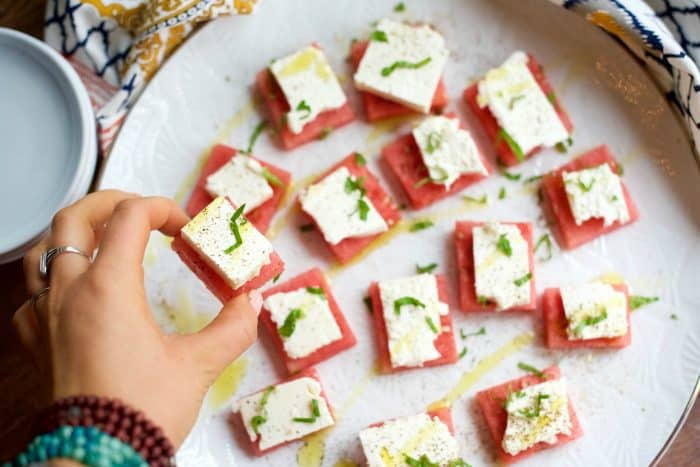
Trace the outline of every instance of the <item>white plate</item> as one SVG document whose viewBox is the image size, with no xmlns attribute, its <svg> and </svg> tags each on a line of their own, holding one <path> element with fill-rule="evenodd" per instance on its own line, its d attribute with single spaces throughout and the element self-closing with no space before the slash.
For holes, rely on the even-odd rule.
<svg viewBox="0 0 700 467">
<path fill-rule="evenodd" d="M 202 156 L 215 140 L 241 148 L 260 117 L 252 110 L 250 88 L 256 73 L 274 59 L 314 40 L 322 45 L 339 74 L 350 76 L 344 60 L 351 38 L 367 36 L 372 21 L 387 15 L 431 22 L 444 33 L 453 52 L 444 75 L 453 108 L 474 123 L 459 99 L 465 86 L 520 47 L 534 53 L 541 61 L 576 125 L 573 150 L 564 157 L 551 149 L 515 169 L 527 176 L 544 172 L 601 143 L 607 143 L 625 168 L 625 180 L 642 213 L 638 223 L 567 254 L 556 250 L 554 259 L 537 265 L 537 288 L 585 281 L 611 272 L 623 276 L 636 294 L 661 296 L 661 301 L 633 313 L 633 345 L 621 351 L 550 352 L 542 346 L 539 321 L 528 315 L 452 313 L 457 329 L 475 330 L 485 325 L 487 336 L 468 338 L 469 355 L 454 365 L 387 376 L 372 375 L 374 354 L 372 325 L 361 301 L 371 280 L 413 274 L 415 263 L 439 262 L 455 294 L 455 268 L 451 234 L 455 219 L 531 220 L 538 236 L 544 229 L 534 190 L 496 175 L 467 191 L 472 195 L 489 194 L 488 208 L 468 207 L 458 196 L 427 209 L 419 216 L 441 216 L 436 227 L 416 234 L 402 234 L 358 264 L 334 272 L 334 291 L 359 341 L 355 348 L 317 366 L 331 399 L 344 415 L 325 441 L 324 465 L 332 465 L 341 458 L 363 461 L 356 432 L 375 421 L 420 412 L 447 393 L 464 374 L 488 365 L 478 363 L 523 333 L 534 332 L 535 341 L 498 361 L 472 384 L 452 409 L 463 457 L 474 465 L 490 464 L 495 452 L 480 416 L 472 408 L 476 391 L 521 375 L 516 363 L 522 360 L 541 367 L 557 362 L 566 376 L 585 435 L 573 443 L 535 455 L 521 465 L 646 465 L 657 455 L 677 423 L 696 383 L 700 362 L 699 225 L 700 178 L 686 136 L 668 104 L 642 69 L 615 41 L 580 18 L 545 1 L 507 2 L 472 1 L 410 2 L 404 15 L 392 13 L 394 2 L 309 0 L 302 2 L 263 2 L 255 16 L 218 19 L 193 36 L 164 67 L 132 110 L 118 138 L 100 186 L 175 197 L 184 204 Z M 191 328 L 217 312 L 218 304 L 157 235 L 153 237 L 146 260 L 147 289 L 156 314 L 167 330 Z M 331 134 L 329 138 L 285 154 L 266 137 L 260 139 L 255 154 L 292 171 L 296 181 L 322 170 L 356 149 L 370 157 L 370 167 L 380 173 L 377 157 L 380 146 L 394 137 L 387 125 L 372 126 L 359 122 Z M 179 456 L 182 465 L 293 465 L 302 443 L 295 443 L 258 460 L 247 457 L 245 440 L 230 433 L 228 404 L 214 409 L 210 400 Z M 300 221 L 294 217 L 273 242 L 288 265 L 283 280 L 316 265 L 330 272 L 333 260 L 314 234 L 301 234 L 296 227 Z M 247 353 L 248 370 L 232 400 L 270 384 L 280 376 L 278 365 L 264 338 Z M 508 189 L 507 201 L 496 200 L 501 186 Z M 398 197 L 399 193 L 391 178 L 380 174 Z"/>
</svg>

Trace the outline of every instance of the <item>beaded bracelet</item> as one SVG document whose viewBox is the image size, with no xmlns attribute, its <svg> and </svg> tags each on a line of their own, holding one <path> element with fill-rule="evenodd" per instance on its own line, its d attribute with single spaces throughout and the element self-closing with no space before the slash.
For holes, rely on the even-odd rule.
<svg viewBox="0 0 700 467">
<path fill-rule="evenodd" d="M 62 426 L 56 430 L 38 436 L 28 445 L 27 449 L 16 457 L 13 461 L 4 463 L 2 467 L 23 467 L 35 463 L 60 458 L 73 460 L 89 467 L 147 467 L 148 463 L 129 445 L 116 438 L 112 437 L 93 426 L 85 428 L 85 427 Z"/>
<path fill-rule="evenodd" d="M 150 466 L 167 466 L 174 465 L 174 448 L 161 429 L 147 418 L 143 413 L 128 406 L 117 399 L 110 399 L 93 396 L 74 396 L 58 400 L 41 412 L 35 425 L 34 433 L 39 434 L 53 432 L 61 427 L 69 426 L 76 427 L 95 427 L 101 432 L 131 447 Z"/>
</svg>

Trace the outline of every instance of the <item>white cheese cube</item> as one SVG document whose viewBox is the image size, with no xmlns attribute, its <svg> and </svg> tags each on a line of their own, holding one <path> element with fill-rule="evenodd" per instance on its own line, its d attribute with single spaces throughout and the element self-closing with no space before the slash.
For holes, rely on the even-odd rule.
<svg viewBox="0 0 700 467">
<path fill-rule="evenodd" d="M 420 150 L 423 161 L 429 172 L 429 176 L 433 183 L 444 184 L 447 190 L 461 175 L 475 173 L 487 175 L 487 171 L 483 164 L 476 145 L 470 133 L 460 128 L 458 119 L 439 116 L 431 116 L 426 118 L 417 126 L 412 131 L 415 140 Z"/>
<path fill-rule="evenodd" d="M 605 163 L 595 167 L 562 174 L 569 204 L 577 225 L 581 224 L 591 218 L 602 218 L 606 227 L 617 221 L 624 223 L 629 221 L 630 217 L 620 178 L 617 174 L 613 173 L 609 165 Z"/>
<path fill-rule="evenodd" d="M 273 191 L 263 173 L 263 168 L 256 160 L 244 155 L 237 155 L 219 169 L 207 177 L 205 189 L 212 197 L 227 197 L 232 200 L 235 205 L 240 206 L 245 204 L 244 213 L 248 213 L 262 204 L 272 197 Z"/>
<path fill-rule="evenodd" d="M 437 281 L 434 275 L 426 274 L 420 274 L 415 276 L 378 282 L 385 323 L 387 328 L 388 344 L 391 362 L 393 367 L 406 366 L 410 367 L 421 366 L 426 362 L 441 357 L 433 342 L 442 331 L 440 319 L 442 315 L 447 315 L 449 311 L 448 305 L 440 301 L 438 293 Z"/>
<path fill-rule="evenodd" d="M 447 466 L 449 462 L 459 458 L 459 451 L 458 444 L 455 438 L 450 432 L 446 424 L 436 417 L 431 417 L 427 414 L 420 414 L 387 421 L 381 426 L 366 428 L 359 433 L 361 444 L 369 467 L 401 466 L 407 465 L 405 455 L 417 460 L 422 456 L 426 456 L 432 464 Z"/>
<path fill-rule="evenodd" d="M 327 298 L 323 295 L 308 292 L 306 288 L 293 291 L 274 294 L 265 299 L 265 308 L 270 311 L 272 321 L 277 325 L 278 329 L 284 325 L 285 321 L 293 309 L 301 310 L 302 316 L 295 321 L 295 327 L 293 333 L 288 337 L 281 336 L 286 354 L 292 358 L 301 358 L 307 356 L 316 350 L 337 340 L 342 337 L 341 331 L 332 313 Z"/>
<path fill-rule="evenodd" d="M 508 414 L 507 424 L 503 439 L 502 446 L 507 453 L 514 455 L 527 449 L 540 442 L 555 444 L 559 433 L 570 435 L 572 427 L 569 411 L 565 379 L 561 378 L 533 385 L 510 394 L 506 403 L 506 410 Z"/>
<path fill-rule="evenodd" d="M 387 42 L 371 40 L 354 76 L 354 80 L 358 89 L 369 92 L 399 103 L 418 112 L 428 113 L 439 81 L 449 54 L 442 36 L 427 25 L 419 26 L 411 26 L 387 19 L 382 19 L 375 29 L 384 33 Z"/>
<path fill-rule="evenodd" d="M 334 419 L 325 400 L 321 395 L 322 389 L 320 384 L 316 379 L 309 377 L 304 377 L 276 385 L 272 390 L 262 391 L 242 399 L 237 404 L 237 409 L 240 413 L 250 440 L 254 442 L 259 437 L 259 449 L 264 450 L 289 441 L 298 439 L 327 427 L 334 425 Z M 259 416 L 264 418 L 264 422 L 257 424 L 257 434 L 253 422 L 253 418 Z M 314 399 L 318 407 L 319 417 L 313 417 L 312 408 Z M 296 421 L 293 418 L 316 418 L 312 423 Z M 267 396 L 264 404 L 261 403 L 265 397 L 267 391 Z"/>
<path fill-rule="evenodd" d="M 614 289 L 611 285 L 599 282 L 594 282 L 586 284 L 573 286 L 562 286 L 560 290 L 565 314 L 568 321 L 567 333 L 569 340 L 604 338 L 618 337 L 626 334 L 628 329 L 627 304 L 627 298 L 625 294 Z"/>
<path fill-rule="evenodd" d="M 324 54 L 318 47 L 308 46 L 300 51 L 275 61 L 270 65 L 270 69 L 290 106 L 290 110 L 287 114 L 287 124 L 292 133 L 300 134 L 306 124 L 316 119 L 318 115 L 325 111 L 335 109 L 344 105 L 347 99 L 339 83 Z"/>
<path fill-rule="evenodd" d="M 529 259 L 529 245 L 516 225 L 503 224 L 490 222 L 473 228 L 473 248 L 475 275 L 475 286 L 477 297 L 495 301 L 501 311 L 519 305 L 525 305 L 531 302 L 531 275 Z"/>
<path fill-rule="evenodd" d="M 369 198 L 364 195 L 364 191 L 359 189 L 351 190 L 350 185 L 361 182 L 353 176 L 346 167 L 340 167 L 320 181 L 310 186 L 300 194 L 300 200 L 303 210 L 314 218 L 326 240 L 331 244 L 337 244 L 346 238 L 367 236 L 387 231 L 388 227 L 385 221 L 376 209 Z M 367 208 L 366 219 L 362 219 L 360 206 L 362 201 Z"/>
<path fill-rule="evenodd" d="M 542 90 L 527 65 L 528 57 L 523 51 L 516 51 L 500 67 L 490 70 L 478 84 L 478 102 L 481 107 L 487 106 L 501 128 L 505 130 L 525 154 L 539 146 L 551 147 L 567 139 L 569 134 L 552 104 Z"/>
<path fill-rule="evenodd" d="M 242 216 L 236 220 L 242 243 L 230 252 L 229 249 L 236 244 L 236 239 L 230 225 L 231 219 L 235 212 L 233 205 L 223 197 L 219 197 L 214 200 L 181 229 L 182 239 L 235 290 L 259 274 L 262 267 L 270 263 L 270 256 L 273 252 L 273 247 L 266 237 L 261 234 L 255 227 Z"/>
</svg>

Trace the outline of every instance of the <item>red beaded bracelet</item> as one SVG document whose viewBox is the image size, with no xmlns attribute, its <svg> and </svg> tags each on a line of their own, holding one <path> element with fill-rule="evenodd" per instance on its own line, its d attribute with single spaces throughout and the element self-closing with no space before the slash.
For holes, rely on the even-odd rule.
<svg viewBox="0 0 700 467">
<path fill-rule="evenodd" d="M 80 395 L 57 400 L 52 405 L 41 411 L 36 421 L 34 430 L 36 435 L 52 432 L 58 428 L 65 425 L 87 427 L 94 426 L 105 433 L 122 441 L 132 446 L 150 466 L 170 466 L 175 465 L 174 454 L 174 448 L 161 429 L 147 418 L 141 411 L 132 408 L 117 399 L 110 399 L 94 396 L 84 396 Z"/>
</svg>

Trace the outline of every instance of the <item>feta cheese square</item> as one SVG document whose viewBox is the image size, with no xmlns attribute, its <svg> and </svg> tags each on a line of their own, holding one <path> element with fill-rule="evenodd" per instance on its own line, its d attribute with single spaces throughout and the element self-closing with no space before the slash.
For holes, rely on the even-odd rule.
<svg viewBox="0 0 700 467">
<path fill-rule="evenodd" d="M 500 67 L 490 70 L 478 84 L 478 92 L 477 101 L 481 107 L 487 106 L 499 125 L 519 146 L 523 154 L 527 154 L 538 146 L 551 147 L 567 139 L 569 134 L 552 104 L 542 90 L 527 65 L 528 57 L 523 51 L 516 51 Z"/>
<path fill-rule="evenodd" d="M 567 334 L 570 340 L 620 337 L 628 332 L 627 297 L 623 292 L 616 291 L 611 285 L 596 281 L 588 284 L 569 286 L 562 286 L 560 290 L 565 314 L 568 321 Z"/>
<path fill-rule="evenodd" d="M 282 338 L 285 352 L 290 358 L 300 358 L 308 356 L 313 352 L 341 338 L 342 334 L 331 310 L 326 295 L 310 292 L 305 288 L 292 291 L 274 294 L 266 298 L 264 303 L 278 329 L 283 326 L 293 310 L 300 310 L 300 316 L 296 321 L 291 335 L 287 337 L 280 334 Z"/>
<path fill-rule="evenodd" d="M 389 351 L 392 367 L 409 367 L 422 366 L 425 362 L 439 358 L 441 355 L 433 343 L 442 331 L 440 317 L 449 313 L 449 306 L 439 300 L 437 281 L 434 275 L 426 274 L 420 274 L 411 277 L 382 281 L 378 284 L 385 322 L 387 329 Z"/>
<path fill-rule="evenodd" d="M 321 396 L 322 390 L 321 385 L 316 379 L 309 377 L 302 377 L 294 380 L 276 385 L 240 400 L 237 405 L 250 440 L 254 443 L 259 437 L 259 449 L 264 450 L 302 437 L 330 426 L 334 425 L 334 420 L 325 398 Z M 313 400 L 318 408 L 318 418 L 313 415 Z M 312 423 L 293 420 L 296 418 L 314 419 Z M 261 417 L 256 419 L 257 423 L 253 421 L 255 417 Z"/>
<path fill-rule="evenodd" d="M 222 277 L 233 289 L 237 289 L 259 274 L 263 266 L 269 264 L 273 248 L 270 242 L 249 222 L 242 215 L 236 221 L 241 238 L 241 242 L 239 246 L 231 250 L 232 246 L 236 244 L 236 239 L 230 224 L 236 210 L 228 200 L 222 197 L 217 197 L 188 223 L 181 230 L 182 239 L 198 253 L 200 257 Z"/>
<path fill-rule="evenodd" d="M 564 172 L 563 177 L 565 189 L 571 210 L 575 219 L 576 224 L 580 225 L 591 218 L 603 218 L 605 227 L 615 222 L 626 223 L 630 217 L 620 178 L 617 174 L 613 173 L 609 165 L 605 163 L 596 167 L 570 172 Z"/>
<path fill-rule="evenodd" d="M 207 177 L 205 189 L 212 197 L 229 197 L 238 207 L 245 204 L 244 213 L 246 214 L 263 204 L 273 196 L 273 190 L 264 175 L 263 168 L 259 162 L 245 155 L 237 155 L 215 172 Z"/>
<path fill-rule="evenodd" d="M 475 286 L 477 297 L 495 301 L 500 310 L 531 303 L 531 289 L 530 285 L 531 275 L 529 257 L 529 245 L 516 225 L 490 222 L 473 228 L 473 247 L 475 278 Z"/>
<path fill-rule="evenodd" d="M 540 442 L 555 444 L 559 433 L 570 435 L 572 428 L 568 405 L 568 398 L 566 390 L 566 382 L 564 378 L 557 379 L 530 386 L 510 394 L 506 403 L 506 410 L 508 414 L 507 424 L 502 443 L 502 447 L 508 454 L 515 455 L 531 447 Z"/>
<path fill-rule="evenodd" d="M 361 180 L 354 177 L 346 167 L 341 167 L 336 170 L 318 182 L 310 186 L 300 194 L 300 200 L 303 210 L 314 218 L 327 242 L 334 245 L 347 238 L 367 236 L 387 231 L 388 225 L 376 209 L 361 187 Z M 363 209 L 366 215 L 362 219 Z M 359 208 L 363 202 L 364 206 Z"/>
<path fill-rule="evenodd" d="M 459 459 L 459 451 L 457 442 L 447 426 L 437 417 L 432 417 L 427 414 L 420 414 L 387 421 L 380 426 L 366 428 L 359 433 L 361 444 L 369 467 L 383 467 L 393 465 L 406 465 L 405 455 L 417 460 L 422 456 L 426 456 L 432 464 L 446 466 L 451 461 Z"/>
<path fill-rule="evenodd" d="M 483 164 L 476 145 L 470 133 L 460 128 L 457 118 L 449 118 L 442 116 L 431 116 L 426 118 L 417 126 L 412 131 L 413 136 L 419 148 L 424 163 L 429 172 L 429 176 L 433 183 L 443 184 L 447 190 L 461 175 L 475 173 L 489 175 Z"/>
<path fill-rule="evenodd" d="M 385 34 L 386 41 L 371 40 L 354 76 L 354 80 L 358 89 L 369 92 L 399 103 L 418 112 L 428 113 L 449 53 L 442 35 L 426 25 L 420 26 L 411 26 L 387 19 L 381 19 L 375 30 Z"/>
<path fill-rule="evenodd" d="M 344 105 L 347 99 L 335 74 L 329 64 L 324 54 L 318 47 L 308 46 L 300 51 L 275 61 L 270 65 L 270 69 L 290 106 L 290 110 L 287 114 L 287 124 L 292 133 L 300 134 L 306 124 L 316 119 L 318 115 L 325 111 L 335 109 Z"/>
</svg>

